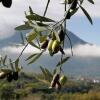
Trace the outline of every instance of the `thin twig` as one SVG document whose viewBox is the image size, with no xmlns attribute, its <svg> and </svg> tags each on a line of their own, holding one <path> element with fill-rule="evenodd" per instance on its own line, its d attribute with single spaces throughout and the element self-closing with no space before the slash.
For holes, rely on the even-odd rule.
<svg viewBox="0 0 100 100">
<path fill-rule="evenodd" d="M 52 27 L 54 28 L 56 25 L 61 24 L 66 21 L 66 16 L 58 22 L 56 22 Z M 70 5 L 66 13 L 66 15 L 67 15 L 70 10 L 75 0 L 73 0 L 73 2 Z M 65 6 L 65 10 L 66 10 L 66 6 Z M 65 4 L 66 5 L 66 4 Z"/>
<path fill-rule="evenodd" d="M 22 55 L 24 51 L 28 45 L 30 43 L 27 43 L 21 52 L 17 59 L 19 59 Z"/>
<path fill-rule="evenodd" d="M 43 16 L 45 16 L 50 2 L 50 0 L 48 0 L 45 10 Z"/>
</svg>

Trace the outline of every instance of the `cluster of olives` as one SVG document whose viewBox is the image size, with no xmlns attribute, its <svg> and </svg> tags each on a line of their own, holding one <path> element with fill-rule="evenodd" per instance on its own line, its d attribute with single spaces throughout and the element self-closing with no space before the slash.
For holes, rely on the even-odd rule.
<svg viewBox="0 0 100 100">
<path fill-rule="evenodd" d="M 60 78 L 60 74 L 55 74 L 51 83 L 50 89 L 51 88 L 57 88 L 55 89 L 60 90 L 63 84 L 64 85 L 66 83 L 67 79 L 68 78 L 64 75 L 63 74 Z"/>
<path fill-rule="evenodd" d="M 52 38 L 48 39 L 47 39 L 44 41 L 43 42 L 41 46 L 42 49 L 46 49 L 47 48 L 49 52 L 50 55 L 52 56 L 57 53 L 59 52 L 57 51 L 61 51 L 62 54 L 65 54 L 61 46 L 62 41 L 64 41 L 64 31 L 61 29 L 58 35 L 60 40 L 58 41 L 56 37 L 54 32 L 53 32 L 49 35 L 52 35 L 50 37 Z"/>
<path fill-rule="evenodd" d="M 10 8 L 12 4 L 12 0 L 0 0 L 1 3 L 2 1 L 3 6 L 9 8 Z"/>
<path fill-rule="evenodd" d="M 7 76 L 7 81 L 10 82 L 13 80 L 18 80 L 18 72 L 10 72 L 12 73 L 8 73 Z"/>
<path fill-rule="evenodd" d="M 17 70 L 16 72 L 12 71 L 7 72 L 1 71 L 0 74 L 0 79 L 5 79 L 6 78 L 8 82 L 12 82 L 12 80 L 18 80 L 18 76 L 19 77 Z"/>
</svg>

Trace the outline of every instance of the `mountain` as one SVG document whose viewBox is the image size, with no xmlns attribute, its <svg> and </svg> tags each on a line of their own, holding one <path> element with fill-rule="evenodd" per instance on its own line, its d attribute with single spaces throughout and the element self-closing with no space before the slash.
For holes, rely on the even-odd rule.
<svg viewBox="0 0 100 100">
<path fill-rule="evenodd" d="M 99 68 L 100 64 L 99 61 L 100 57 L 82 56 L 74 55 L 74 56 L 69 59 L 63 66 L 63 68 L 62 68 L 65 74 L 72 76 L 81 76 L 79 75 L 84 76 L 95 77 L 99 77 L 100 75 L 100 66 Z M 40 71 L 39 66 L 41 65 L 46 67 L 52 70 L 53 69 L 54 69 L 57 63 L 60 59 L 60 53 L 57 54 L 52 57 L 49 56 L 47 52 L 40 57 L 42 58 L 40 58 L 34 63 L 30 65 L 27 65 L 27 63 L 29 63 L 24 60 L 32 53 L 37 52 L 37 51 L 33 49 L 35 48 L 28 48 L 24 53 L 20 61 L 20 62 L 24 68 L 23 70 L 27 71 L 31 71 L 36 72 Z M 19 43 L 21 41 L 20 37 L 19 32 L 16 32 L 13 36 L 7 39 L 3 39 L 5 40 L 0 41 L 0 45 L 1 51 L 0 50 L 1 55 L 5 55 L 6 54 L 13 59 L 14 59 L 19 56 L 20 53 L 23 47 L 21 48 L 22 47 L 17 48 L 14 46 L 10 46 L 12 42 L 13 43 Z M 73 47 L 73 51 L 75 55 L 75 48 L 75 47 L 79 45 L 83 46 L 86 45 L 92 45 L 88 43 L 81 39 L 77 36 L 71 32 L 69 30 L 67 33 L 71 40 Z M 65 51 L 67 54 L 67 49 L 69 49 L 70 45 L 68 39 L 65 40 L 66 46 L 65 44 L 66 49 Z M 24 36 L 26 35 L 24 34 L 28 32 L 23 32 Z M 30 51 L 31 49 L 31 53 Z M 69 54 L 68 55 L 69 57 Z"/>
<path fill-rule="evenodd" d="M 68 36 L 65 40 L 65 43 L 68 43 L 64 46 L 67 48 L 71 47 L 70 46 L 70 43 L 68 37 L 70 38 L 73 48 L 74 47 L 78 45 L 81 45 L 90 44 L 81 39 L 73 33 L 70 31 L 66 30 L 66 32 Z"/>
<path fill-rule="evenodd" d="M 25 36 L 28 31 L 24 31 L 18 32 L 19 31 L 15 32 L 15 34 L 8 38 L 1 40 L 0 41 L 0 48 L 7 46 L 10 46 L 12 44 L 17 44 L 22 42 L 20 35 L 20 33 L 22 33 L 24 37 L 25 37 Z M 81 44 L 85 44 L 88 42 L 85 42 L 85 41 L 81 39 L 77 36 L 71 32 L 67 30 L 66 31 L 71 40 L 73 46 L 75 46 Z M 70 44 L 68 38 L 64 41 L 67 43 L 67 47 L 70 47 Z"/>
</svg>

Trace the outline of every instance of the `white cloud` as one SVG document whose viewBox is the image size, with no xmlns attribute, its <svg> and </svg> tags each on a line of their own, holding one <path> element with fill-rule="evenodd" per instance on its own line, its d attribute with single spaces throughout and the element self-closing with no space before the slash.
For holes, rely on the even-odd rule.
<svg viewBox="0 0 100 100">
<path fill-rule="evenodd" d="M 75 56 L 88 57 L 100 57 L 100 46 L 92 45 L 86 44 L 84 45 L 79 45 L 73 48 L 74 57 Z M 70 49 L 67 49 L 66 51 L 69 55 L 70 53 Z"/>
<path fill-rule="evenodd" d="M 100 57 L 100 46 L 93 45 L 87 44 L 83 45 L 78 45 L 74 47 L 73 48 L 73 52 L 74 56 L 87 57 Z M 12 54 L 20 54 L 24 47 L 24 46 L 17 47 L 13 46 L 15 47 L 10 46 L 2 48 L 0 52 L 2 53 L 0 54 L 9 54 L 7 55 Z M 33 53 L 37 53 L 41 51 L 29 45 L 25 50 L 24 53 L 24 55 Z M 67 54 L 71 55 L 71 51 L 69 47 L 68 49 L 66 49 L 64 50 L 67 55 L 69 55 Z M 45 54 L 48 54 L 48 51 L 46 51 Z M 59 52 L 58 54 L 60 54 Z"/>
<path fill-rule="evenodd" d="M 7 46 L 9 47 L 5 47 L 1 49 L 1 52 L 4 53 L 9 54 L 7 55 L 12 54 L 20 54 L 23 49 L 25 46 L 18 46 L 20 47 L 14 46 Z M 40 52 L 39 49 L 37 49 L 31 46 L 32 45 L 27 45 L 29 46 L 24 50 L 24 54 L 36 53 Z"/>
</svg>

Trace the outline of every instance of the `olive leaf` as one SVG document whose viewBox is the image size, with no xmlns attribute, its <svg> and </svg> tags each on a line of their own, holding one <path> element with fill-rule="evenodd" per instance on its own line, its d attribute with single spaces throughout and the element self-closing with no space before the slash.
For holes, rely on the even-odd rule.
<svg viewBox="0 0 100 100">
<path fill-rule="evenodd" d="M 52 75 L 55 75 L 57 71 L 57 69 L 55 68 L 52 73 L 54 74 Z"/>
<path fill-rule="evenodd" d="M 5 55 L 5 56 L 2 63 L 3 63 L 4 66 L 5 64 L 7 59 L 7 55 Z"/>
<path fill-rule="evenodd" d="M 46 79 L 46 74 L 45 70 L 41 65 L 40 68 L 43 74 L 45 79 Z"/>
<path fill-rule="evenodd" d="M 32 10 L 31 6 L 29 6 L 29 10 L 30 14 L 33 14 L 33 10 Z"/>
<path fill-rule="evenodd" d="M 0 60 L 0 67 L 1 65 L 1 58 Z"/>
<path fill-rule="evenodd" d="M 19 68 L 19 58 L 17 58 L 15 62 L 15 65 L 16 71 L 20 71 L 21 68 Z"/>
<path fill-rule="evenodd" d="M 42 26 L 34 25 L 34 31 L 38 33 L 41 32 L 46 31 L 48 29 L 46 27 Z"/>
<path fill-rule="evenodd" d="M 20 35 L 22 42 L 22 44 L 25 44 L 24 39 L 22 32 L 21 31 Z"/>
<path fill-rule="evenodd" d="M 46 75 L 46 79 L 49 83 L 50 81 L 51 83 L 53 76 L 47 68 L 45 68 Z"/>
<path fill-rule="evenodd" d="M 72 16 L 78 11 L 79 7 L 77 8 L 73 9 L 75 10 L 70 10 L 66 12 L 65 17 L 65 19 L 70 19 L 71 15 Z"/>
<path fill-rule="evenodd" d="M 53 78 L 53 76 L 51 72 L 46 68 L 45 69 L 46 72 L 50 78 Z"/>
<path fill-rule="evenodd" d="M 70 8 L 71 9 L 73 10 L 76 9 L 78 2 L 78 0 L 73 0 L 73 1 Z"/>
<path fill-rule="evenodd" d="M 81 5 L 82 5 L 84 0 L 79 0 Z"/>
<path fill-rule="evenodd" d="M 70 15 L 73 16 L 78 10 L 79 8 L 80 7 L 76 8 L 70 12 Z"/>
<path fill-rule="evenodd" d="M 53 77 L 52 73 L 46 68 L 43 68 L 41 65 L 40 68 L 44 76 L 45 80 L 47 80 L 48 82 L 52 82 L 51 81 Z"/>
<path fill-rule="evenodd" d="M 27 15 L 26 14 L 26 18 L 29 20 L 33 20 L 43 22 L 55 22 L 55 21 L 49 18 L 45 17 L 39 15 L 34 13 L 35 14 Z"/>
<path fill-rule="evenodd" d="M 42 51 L 42 52 L 33 57 L 33 59 L 27 64 L 32 64 L 33 63 L 39 58 L 40 58 L 44 51 Z"/>
<path fill-rule="evenodd" d="M 46 26 L 44 27 L 48 26 L 48 25 L 41 22 L 37 22 L 37 25 L 40 26 Z"/>
<path fill-rule="evenodd" d="M 91 24 L 93 24 L 92 18 L 90 16 L 86 10 L 80 5 L 80 7 L 84 13 Z"/>
<path fill-rule="evenodd" d="M 87 0 L 91 3 L 94 4 L 94 1 L 92 0 Z"/>
<path fill-rule="evenodd" d="M 26 60 L 26 61 L 29 60 L 38 54 L 39 53 L 37 53 L 30 55 Z"/>
<path fill-rule="evenodd" d="M 19 65 L 19 59 L 20 58 L 16 59 L 15 64 L 15 68 L 17 69 Z"/>
<path fill-rule="evenodd" d="M 41 48 L 32 42 L 28 42 L 30 45 L 38 49 L 39 49 Z"/>
<path fill-rule="evenodd" d="M 12 69 L 14 72 L 14 67 L 11 59 L 9 59 L 9 62 Z"/>
<path fill-rule="evenodd" d="M 33 28 L 33 27 L 26 24 L 24 24 L 22 25 L 18 26 L 14 29 L 17 30 L 28 30 Z"/>
<path fill-rule="evenodd" d="M 60 60 L 56 66 L 57 67 L 64 63 L 68 60 L 69 60 L 70 57 L 66 57 L 64 58 L 63 58 L 61 62 Z"/>
</svg>

